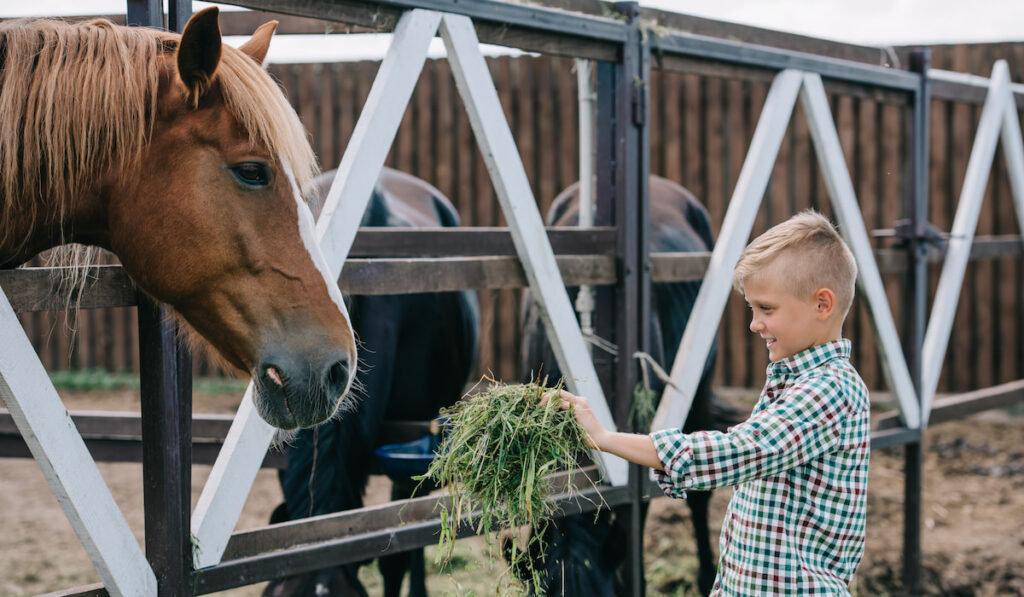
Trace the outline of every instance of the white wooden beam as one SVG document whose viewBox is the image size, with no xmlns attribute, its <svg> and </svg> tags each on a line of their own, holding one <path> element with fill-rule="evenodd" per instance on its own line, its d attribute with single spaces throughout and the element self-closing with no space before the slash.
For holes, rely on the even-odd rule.
<svg viewBox="0 0 1024 597">
<path fill-rule="evenodd" d="M 904 422 L 910 428 L 919 428 L 921 423 L 920 407 L 905 359 L 882 281 L 848 170 L 820 75 L 806 72 L 801 95 L 802 104 L 807 117 L 811 136 L 840 229 L 858 264 L 858 286 L 867 300 L 878 347 L 889 386 L 896 396 Z"/>
<path fill-rule="evenodd" d="M 145 597 L 157 595 L 156 578 L 141 548 L 116 503 L 21 325 L 4 292 L 0 290 L 0 368 L 0 395 L 55 496 L 90 558 L 108 592 L 114 596 Z"/>
<path fill-rule="evenodd" d="M 1010 183 L 1011 192 L 1018 221 L 1018 231 L 1024 238 L 1024 142 L 1022 138 L 1021 127 L 1015 101 L 1006 100 L 1004 104 L 1004 115 L 1001 133 L 1001 140 L 1004 158 Z"/>
<path fill-rule="evenodd" d="M 676 354 L 670 375 L 674 385 L 667 384 L 651 427 L 652 431 L 682 426 L 689 411 L 708 355 L 718 330 L 718 326 L 732 287 L 733 269 L 747 243 L 796 101 L 802 79 L 800 71 L 786 70 L 776 76 L 769 91 L 750 146 L 728 206 L 718 240 L 712 253 L 707 271 Z"/>
<path fill-rule="evenodd" d="M 338 278 L 404 113 L 425 61 L 429 44 L 435 36 L 441 18 L 439 12 L 412 10 L 403 14 L 396 27 L 391 44 L 379 70 L 327 196 L 316 227 L 316 235 L 332 279 Z M 196 545 L 194 566 L 198 569 L 219 563 L 276 431 L 258 416 L 252 401 L 253 388 L 250 384 L 194 511 L 191 524 Z"/>
<path fill-rule="evenodd" d="M 1009 86 L 1009 73 L 1005 61 L 999 60 L 994 65 L 988 94 L 985 101 L 958 202 L 957 210 L 949 237 L 945 259 L 940 276 L 922 349 L 922 417 L 926 425 L 940 376 L 979 216 L 984 192 L 989 176 L 997 143 L 1007 117 L 1007 104 L 1012 104 Z M 1011 175 L 1019 220 L 1021 216 L 1020 186 L 1022 182 L 1019 172 Z M 1011 147 L 1011 152 L 1017 152 L 1019 147 Z"/>
<path fill-rule="evenodd" d="M 256 411 L 253 401 L 254 386 L 250 382 L 223 444 L 194 509 L 191 520 L 191 529 L 194 545 L 194 568 L 199 569 L 219 563 L 262 463 L 275 434 L 275 429 L 263 420 Z"/>
<path fill-rule="evenodd" d="M 533 296 L 538 304 L 547 333 L 570 390 L 588 397 L 595 414 L 606 428 L 614 430 L 616 426 L 585 344 L 544 228 L 538 208 L 490 74 L 479 48 L 479 43 L 472 23 L 468 17 L 445 14 L 440 27 L 457 87 L 465 105 L 479 146 L 509 227 Z M 624 460 L 602 453 L 594 453 L 608 480 L 616 486 L 628 483 L 628 468 Z"/>
</svg>

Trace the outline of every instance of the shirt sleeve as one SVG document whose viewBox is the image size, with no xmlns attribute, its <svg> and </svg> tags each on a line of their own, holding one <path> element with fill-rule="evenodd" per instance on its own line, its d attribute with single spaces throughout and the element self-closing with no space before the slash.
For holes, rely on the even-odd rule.
<svg viewBox="0 0 1024 597">
<path fill-rule="evenodd" d="M 665 493 L 670 497 L 685 498 L 687 485 L 693 461 L 693 452 L 689 436 L 683 433 L 681 429 L 668 429 L 651 434 L 659 459 L 664 467 L 664 471 L 653 469 L 654 478 Z"/>
<path fill-rule="evenodd" d="M 655 478 L 666 493 L 674 497 L 685 497 L 686 489 L 703 490 L 736 485 L 754 479 L 770 476 L 806 463 L 834 449 L 842 436 L 842 426 L 849 409 L 835 380 L 825 378 L 798 381 L 781 397 L 727 432 L 706 431 L 684 434 L 678 429 L 657 432 L 651 435 L 665 472 L 655 471 Z"/>
</svg>

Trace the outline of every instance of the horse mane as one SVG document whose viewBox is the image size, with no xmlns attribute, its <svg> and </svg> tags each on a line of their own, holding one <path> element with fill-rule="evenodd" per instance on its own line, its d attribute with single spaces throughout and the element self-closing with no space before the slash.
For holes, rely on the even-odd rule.
<svg viewBox="0 0 1024 597">
<path fill-rule="evenodd" d="M 15 218 L 37 224 L 48 202 L 55 201 L 60 215 L 67 211 L 69 199 L 96 186 L 99 178 L 117 164 L 125 164 L 124 170 L 131 175 L 131 163 L 139 158 L 152 133 L 158 98 L 158 61 L 175 52 L 181 35 L 147 28 L 117 26 L 104 19 L 73 24 L 43 19 L 0 22 L 0 148 L 0 246 L 21 248 L 28 239 L 8 238 Z M 226 107 L 253 140 L 275 149 L 302 189 L 319 170 L 305 130 L 277 83 L 252 58 L 226 44 L 210 87 L 217 87 Z"/>
</svg>

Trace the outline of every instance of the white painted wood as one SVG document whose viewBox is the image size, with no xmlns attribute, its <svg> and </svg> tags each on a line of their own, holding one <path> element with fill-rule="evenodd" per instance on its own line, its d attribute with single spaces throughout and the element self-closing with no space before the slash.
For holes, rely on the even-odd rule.
<svg viewBox="0 0 1024 597">
<path fill-rule="evenodd" d="M 0 368 L 0 395 L 55 496 L 90 558 L 108 592 L 114 596 L 144 597 L 157 595 L 156 578 L 141 548 L 116 503 L 16 316 L 5 294 L 0 290 Z"/>
<path fill-rule="evenodd" d="M 922 354 L 922 416 L 926 425 L 937 386 L 949 339 L 980 211 L 984 191 L 987 184 L 997 142 L 1006 117 L 1007 104 L 1011 102 L 1008 70 L 1005 61 L 997 61 L 993 68 L 989 92 L 986 98 L 958 202 L 958 206 L 948 241 L 946 255 L 936 292 L 924 340 Z M 1015 201 L 1018 190 L 1015 186 Z M 1018 218 L 1020 212 L 1018 200 Z"/>
<path fill-rule="evenodd" d="M 708 269 L 674 360 L 670 375 L 675 387 L 670 384 L 665 389 L 651 427 L 652 431 L 681 426 L 689 412 L 706 359 L 718 330 L 718 326 L 732 287 L 733 269 L 747 243 L 800 89 L 802 78 L 800 71 L 786 70 L 776 76 L 769 91 L 750 146 L 728 206 L 719 237 L 711 256 Z"/>
<path fill-rule="evenodd" d="M 253 400 L 254 386 L 250 382 L 220 451 L 195 507 L 191 520 L 191 530 L 194 540 L 194 567 L 198 569 L 219 564 L 259 470 L 276 431 L 257 414 Z"/>
<path fill-rule="evenodd" d="M 467 17 L 445 14 L 440 27 L 454 76 L 510 230 L 533 296 L 540 307 L 544 323 L 559 364 L 566 376 L 569 389 L 588 398 L 596 416 L 606 428 L 615 430 L 615 424 L 589 355 L 543 226 L 542 220 L 489 71 L 483 58 L 472 22 Z M 602 453 L 594 453 L 607 478 L 613 485 L 625 485 L 628 480 L 628 468 L 625 460 Z"/>
<path fill-rule="evenodd" d="M 1003 123 L 1001 131 L 1001 142 L 1015 209 L 1018 221 L 1018 230 L 1024 237 L 1024 142 L 1022 138 L 1021 127 L 1015 102 L 1009 100 L 1005 102 Z"/>
<path fill-rule="evenodd" d="M 317 237 L 334 278 L 338 278 L 363 216 L 374 186 L 384 164 L 424 64 L 430 42 L 435 37 L 441 17 L 440 13 L 416 9 L 404 13 L 396 26 L 391 44 L 380 67 L 338 168 L 317 224 Z"/>
<path fill-rule="evenodd" d="M 802 105 L 807 116 L 810 132 L 840 230 L 858 264 L 858 285 L 868 304 L 878 348 L 882 356 L 882 363 L 890 388 L 896 396 L 904 422 L 910 428 L 919 428 L 921 420 L 919 403 L 905 359 L 885 291 L 849 173 L 821 79 L 818 74 L 805 73 L 801 95 Z"/>
<path fill-rule="evenodd" d="M 338 278 L 406 108 L 425 61 L 429 44 L 435 36 L 441 17 L 439 13 L 422 10 L 412 10 L 403 14 L 396 27 L 390 47 L 381 65 L 340 164 L 317 223 L 316 236 L 333 280 Z M 196 545 L 196 568 L 203 568 L 219 563 L 274 434 L 275 430 L 259 417 L 252 402 L 253 388 L 250 384 L 224 444 L 198 501 L 191 522 Z"/>
<path fill-rule="evenodd" d="M 930 80 L 948 81 L 960 84 L 970 85 L 979 88 L 988 90 L 991 80 L 983 76 L 973 74 L 942 70 L 940 69 L 928 69 L 928 76 Z M 1013 94 L 1024 95 L 1024 84 L 1018 83 L 1012 83 L 1008 86 Z"/>
</svg>

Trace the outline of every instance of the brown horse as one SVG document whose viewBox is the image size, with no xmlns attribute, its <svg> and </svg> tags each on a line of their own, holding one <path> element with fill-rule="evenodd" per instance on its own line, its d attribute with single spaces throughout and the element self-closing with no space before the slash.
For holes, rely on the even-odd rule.
<svg viewBox="0 0 1024 597">
<path fill-rule="evenodd" d="M 66 243 L 83 243 L 111 250 L 140 289 L 171 306 L 230 365 L 254 377 L 259 415 L 279 428 L 309 427 L 334 415 L 350 385 L 357 350 L 342 298 L 316 242 L 311 215 L 300 192 L 318 170 L 306 133 L 282 92 L 261 66 L 277 22 L 263 24 L 238 50 L 222 44 L 216 7 L 195 14 L 181 35 L 151 29 L 120 27 L 102 19 L 76 25 L 50 21 L 10 21 L 0 25 L 0 267 L 15 268 L 40 251 Z"/>
</svg>

